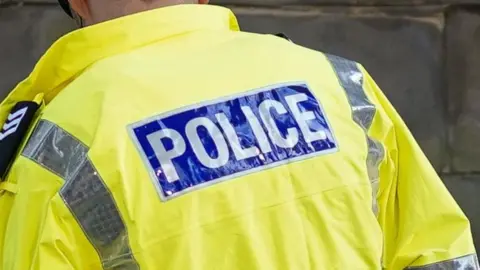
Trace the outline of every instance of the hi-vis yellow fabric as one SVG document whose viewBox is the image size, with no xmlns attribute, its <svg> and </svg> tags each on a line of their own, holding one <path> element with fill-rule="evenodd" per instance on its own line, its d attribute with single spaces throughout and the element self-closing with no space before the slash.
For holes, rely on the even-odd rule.
<svg viewBox="0 0 480 270">
<path fill-rule="evenodd" d="M 356 63 L 301 47 L 279 37 L 240 32 L 234 15 L 227 9 L 215 6 L 179 5 L 129 16 L 73 32 L 58 40 L 41 59 L 30 76 L 15 88 L 0 107 L 0 123 L 4 121 L 16 102 L 32 99 L 43 92 L 45 103 L 6 179 L 0 186 L 0 270 L 41 269 L 359 269 L 479 269 L 472 240 L 469 222 L 446 189 L 397 113 L 365 70 Z M 140 137 L 150 124 L 176 123 L 188 116 L 192 119 L 213 108 L 266 96 L 272 97 L 259 107 L 261 119 L 249 118 L 256 140 L 267 139 L 282 147 L 270 149 L 266 143 L 255 148 L 278 153 L 276 166 L 258 166 L 247 173 L 229 174 L 208 184 L 180 187 L 173 185 L 187 176 L 165 169 L 170 162 L 177 162 L 188 155 L 218 161 L 219 166 L 207 171 L 220 170 L 222 152 L 206 154 L 199 148 L 182 150 L 183 143 L 195 146 L 193 142 L 205 128 L 212 134 L 219 129 L 204 118 L 189 122 L 187 138 L 182 134 L 167 147 L 156 147 L 154 155 L 148 154 Z M 320 151 L 294 159 L 280 150 L 310 141 Z M 281 116 L 294 115 L 300 128 L 288 129 L 288 138 L 277 136 Z M 158 182 L 161 171 L 151 171 L 151 160 L 162 161 L 168 181 Z M 324 120 L 324 133 L 304 127 L 316 119 Z M 236 125 L 233 119 L 224 122 L 226 113 L 216 113 L 223 130 Z M 246 149 L 236 149 L 236 159 L 226 155 L 228 162 L 239 162 Z M 212 136 L 216 145 L 225 146 L 223 138 Z M 286 107 L 274 100 L 279 96 L 285 97 Z M 255 128 L 265 124 L 268 136 Z M 171 139 L 175 132 L 169 131 L 162 134 Z M 228 137 L 229 148 L 236 137 Z M 161 151 L 172 159 L 156 155 Z M 288 96 L 288 91 L 301 94 Z"/>
</svg>

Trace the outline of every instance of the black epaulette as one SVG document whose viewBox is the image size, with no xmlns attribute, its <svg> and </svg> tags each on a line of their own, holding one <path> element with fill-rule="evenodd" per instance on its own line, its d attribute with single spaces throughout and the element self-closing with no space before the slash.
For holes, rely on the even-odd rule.
<svg viewBox="0 0 480 270">
<path fill-rule="evenodd" d="M 43 101 L 43 95 L 39 94 L 34 101 L 23 101 L 16 103 L 12 109 L 11 109 L 0 130 L 0 181 L 4 181 L 11 165 L 35 117 L 36 113 L 40 107 Z"/>
</svg>

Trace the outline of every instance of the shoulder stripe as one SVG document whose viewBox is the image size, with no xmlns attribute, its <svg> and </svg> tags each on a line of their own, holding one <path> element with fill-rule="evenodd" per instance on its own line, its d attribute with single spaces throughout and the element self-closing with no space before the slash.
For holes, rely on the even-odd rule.
<svg viewBox="0 0 480 270">
<path fill-rule="evenodd" d="M 378 215 L 378 204 L 376 198 L 379 187 L 379 166 L 384 157 L 384 149 L 382 144 L 378 141 L 368 136 L 368 131 L 373 121 L 376 111 L 376 107 L 368 98 L 363 88 L 363 74 L 356 63 L 352 61 L 344 59 L 340 57 L 326 54 L 326 56 L 335 71 L 339 81 L 345 92 L 352 111 L 352 118 L 364 131 L 367 139 L 368 153 L 366 162 L 369 178 L 372 185 L 373 199 L 372 197 L 373 204 L 372 208 L 375 214 Z"/>
<path fill-rule="evenodd" d="M 87 146 L 58 126 L 46 120 L 41 120 L 35 129 L 22 154 L 36 163 L 42 166 L 64 179 L 65 183 L 60 192 L 61 197 L 91 243 L 98 253 L 104 269 L 122 269 L 135 270 L 139 267 L 131 251 L 127 230 L 113 197 L 94 166 L 87 156 L 88 150 Z"/>
<path fill-rule="evenodd" d="M 422 266 L 409 267 L 407 270 L 435 270 L 439 269 L 446 270 L 479 270 L 480 266 L 476 254 L 472 254 L 466 256 L 453 259 L 446 261 L 431 264 Z"/>
<path fill-rule="evenodd" d="M 23 151 L 22 155 L 37 163 L 63 179 L 71 179 L 73 175 L 79 168 L 86 157 L 88 149 L 86 145 L 85 145 L 68 133 L 54 124 L 45 120 L 40 120 Z"/>
</svg>

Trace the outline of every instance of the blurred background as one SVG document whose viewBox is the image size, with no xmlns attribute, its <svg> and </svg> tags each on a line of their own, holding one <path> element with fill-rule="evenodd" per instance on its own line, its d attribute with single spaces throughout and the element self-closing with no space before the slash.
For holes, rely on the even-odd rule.
<svg viewBox="0 0 480 270">
<path fill-rule="evenodd" d="M 212 2 L 232 8 L 237 15 L 244 31 L 266 33 L 284 33 L 296 43 L 315 49 L 345 57 L 361 63 L 367 68 L 402 116 L 432 163 L 453 195 L 471 220 L 477 247 L 480 247 L 480 0 L 270 0 L 218 0 Z M 26 1 L 0 0 L 0 101 L 4 98 L 13 87 L 29 73 L 38 59 L 54 40 L 75 28 L 73 23 L 56 4 L 56 0 L 30 0 Z"/>
</svg>

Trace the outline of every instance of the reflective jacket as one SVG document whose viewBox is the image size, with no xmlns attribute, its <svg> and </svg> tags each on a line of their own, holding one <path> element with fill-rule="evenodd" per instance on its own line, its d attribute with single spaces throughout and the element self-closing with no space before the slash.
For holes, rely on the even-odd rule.
<svg viewBox="0 0 480 270">
<path fill-rule="evenodd" d="M 354 62 L 301 47 L 279 37 L 240 32 L 235 18 L 229 9 L 212 6 L 180 5 L 132 15 L 73 32 L 60 39 L 47 51 L 28 78 L 19 84 L 0 106 L 0 121 L 4 123 L 3 137 L 15 136 L 16 123 L 23 117 L 13 107 L 19 102 L 33 100 L 41 105 L 27 131 L 7 175 L 0 185 L 0 268 L 4 270 L 49 269 L 402 269 L 465 269 L 478 268 L 469 222 L 440 180 L 398 114 L 362 66 Z"/>
</svg>

